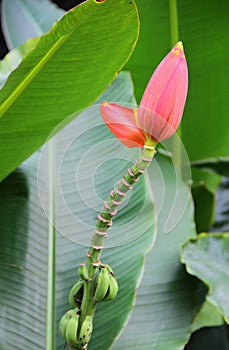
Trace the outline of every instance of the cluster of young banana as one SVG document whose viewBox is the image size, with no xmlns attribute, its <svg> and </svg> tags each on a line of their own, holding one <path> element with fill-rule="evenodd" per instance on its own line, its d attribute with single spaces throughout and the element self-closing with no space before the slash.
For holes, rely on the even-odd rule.
<svg viewBox="0 0 229 350">
<path fill-rule="evenodd" d="M 86 283 L 93 283 L 93 298 L 94 308 L 97 302 L 113 300 L 116 296 L 118 292 L 118 284 L 114 276 L 113 270 L 108 265 L 102 264 L 99 266 L 98 271 L 94 280 L 89 278 L 87 268 L 85 264 L 81 264 L 78 270 L 79 280 L 72 287 L 69 294 L 69 303 L 74 309 L 67 311 L 62 317 L 59 323 L 59 332 L 64 338 L 71 349 L 86 350 L 91 336 L 93 325 L 93 321 L 92 316 L 87 315 L 83 321 L 81 327 L 79 328 L 82 302 L 84 293 L 87 287 Z"/>
<path fill-rule="evenodd" d="M 59 323 L 59 330 L 60 334 L 64 337 L 67 343 L 71 349 L 82 350 L 86 350 L 87 348 L 88 343 L 90 339 L 92 332 L 93 325 L 91 316 L 86 316 L 86 317 L 82 324 L 79 334 L 78 333 L 78 329 L 80 313 L 80 309 L 76 307 L 76 308 L 68 311 L 63 315 Z"/>
<path fill-rule="evenodd" d="M 100 265 L 99 269 L 99 273 L 96 280 L 95 291 L 93 300 L 97 303 L 103 301 L 108 301 L 113 300 L 116 296 L 118 292 L 118 284 L 114 276 L 113 270 L 111 269 L 109 265 Z"/>
</svg>

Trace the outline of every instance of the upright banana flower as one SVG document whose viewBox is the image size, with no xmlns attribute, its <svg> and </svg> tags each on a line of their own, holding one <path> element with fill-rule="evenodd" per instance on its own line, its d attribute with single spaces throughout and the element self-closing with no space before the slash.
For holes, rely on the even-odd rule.
<svg viewBox="0 0 229 350">
<path fill-rule="evenodd" d="M 175 133 L 181 121 L 186 99 L 188 87 L 188 71 L 182 43 L 178 42 L 161 62 L 154 72 L 146 88 L 140 103 L 139 108 L 134 109 L 125 107 L 112 103 L 106 102 L 102 102 L 100 106 L 100 112 L 107 126 L 118 139 L 126 146 L 131 148 L 133 147 L 154 146 L 159 142 L 165 140 Z"/>
<path fill-rule="evenodd" d="M 101 114 L 108 127 L 119 140 L 127 147 L 142 147 L 138 157 L 120 180 L 116 183 L 97 218 L 89 249 L 86 254 L 88 262 L 80 264 L 78 271 L 79 280 L 72 288 L 69 294 L 69 302 L 74 309 L 68 311 L 62 317 L 59 324 L 59 331 L 71 349 L 86 349 L 91 336 L 93 325 L 93 319 L 97 303 L 114 299 L 118 292 L 118 284 L 114 276 L 113 270 L 106 264 L 102 264 L 100 259 L 105 238 L 115 216 L 128 193 L 146 170 L 150 164 L 156 152 L 155 147 L 157 143 L 169 137 L 176 131 L 181 119 L 186 99 L 188 84 L 188 76 L 186 60 L 184 55 L 182 43 L 178 42 L 158 66 L 151 78 L 142 97 L 139 108 L 127 108 L 113 103 L 103 102 L 100 106 Z"/>
</svg>

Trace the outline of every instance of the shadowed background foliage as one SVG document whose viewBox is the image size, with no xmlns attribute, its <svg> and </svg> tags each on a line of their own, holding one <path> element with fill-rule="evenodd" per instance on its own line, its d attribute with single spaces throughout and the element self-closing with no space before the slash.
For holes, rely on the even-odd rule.
<svg viewBox="0 0 229 350">
<path fill-rule="evenodd" d="M 84 1 L 76 0 L 56 0 L 51 2 L 55 3 L 62 8 L 66 10 L 68 10 L 77 5 L 83 2 Z M 8 51 L 3 35 L 2 30 L 0 25 L 0 59 L 1 59 L 5 56 Z M 1 4 L 2 0 L 0 0 L 0 16 L 1 14 Z M 0 17 L 1 19 L 1 15 Z"/>
</svg>

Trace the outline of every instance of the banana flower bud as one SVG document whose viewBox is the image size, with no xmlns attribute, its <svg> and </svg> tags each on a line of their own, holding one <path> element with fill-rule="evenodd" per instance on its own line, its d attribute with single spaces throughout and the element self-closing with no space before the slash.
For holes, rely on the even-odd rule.
<svg viewBox="0 0 229 350">
<path fill-rule="evenodd" d="M 178 42 L 161 62 L 154 72 L 146 88 L 140 103 L 139 108 L 134 109 L 107 102 L 102 102 L 100 106 L 100 112 L 107 126 L 119 140 L 127 147 L 142 147 L 145 145 L 153 145 L 168 138 L 174 134 L 180 124 L 185 104 L 188 87 L 188 71 L 182 43 Z"/>
</svg>

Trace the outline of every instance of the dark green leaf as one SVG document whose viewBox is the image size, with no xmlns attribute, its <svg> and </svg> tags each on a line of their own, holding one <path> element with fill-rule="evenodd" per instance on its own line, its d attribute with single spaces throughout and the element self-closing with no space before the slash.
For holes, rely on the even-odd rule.
<svg viewBox="0 0 229 350">
<path fill-rule="evenodd" d="M 214 224 L 211 230 L 217 232 L 228 232 L 229 230 L 229 179 L 227 178 L 223 178 L 221 183 L 216 193 L 216 216 Z"/>
<path fill-rule="evenodd" d="M 55 23 L 51 31 L 40 39 L 35 49 L 25 56 L 18 68 L 10 76 L 1 91 L 0 98 L 0 142 L 1 164 L 0 179 L 2 179 L 19 164 L 43 144 L 54 127 L 71 114 L 87 106 L 95 100 L 112 80 L 130 56 L 138 36 L 138 17 L 135 3 L 124 0 L 110 0 L 100 3 L 93 0 L 88 0 L 65 15 Z M 112 22 L 112 31 L 109 29 Z"/>
<path fill-rule="evenodd" d="M 202 183 L 198 184 L 200 185 L 196 185 L 192 186 L 192 192 L 194 203 L 195 213 L 195 217 L 196 229 L 198 233 L 203 232 L 208 232 L 212 224 L 214 219 L 215 209 L 215 197 L 213 193 L 207 189 L 205 185 Z"/>
<path fill-rule="evenodd" d="M 209 170 L 219 174 L 223 176 L 229 176 L 229 162 L 228 158 L 216 158 L 214 159 L 209 159 L 204 161 L 200 161 L 192 162 L 192 166 L 203 169 Z"/>
<path fill-rule="evenodd" d="M 192 178 L 194 182 L 194 186 L 195 185 L 199 183 L 203 183 L 210 192 L 215 193 L 216 193 L 217 189 L 220 184 L 221 180 L 221 176 L 215 173 L 210 172 L 200 168 L 192 167 Z"/>
</svg>

